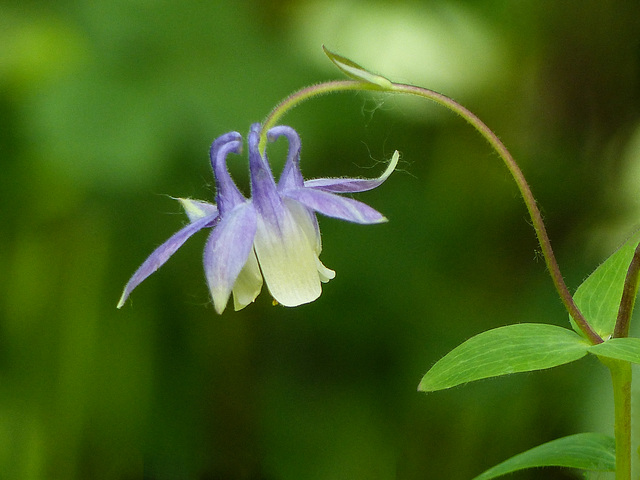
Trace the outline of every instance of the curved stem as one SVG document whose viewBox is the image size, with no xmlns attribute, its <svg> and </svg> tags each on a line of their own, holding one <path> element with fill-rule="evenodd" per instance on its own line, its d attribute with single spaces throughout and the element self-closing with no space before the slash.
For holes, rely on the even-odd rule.
<svg viewBox="0 0 640 480">
<path fill-rule="evenodd" d="M 544 256 L 546 264 L 555 286 L 566 309 L 581 330 L 593 344 L 602 343 L 602 339 L 593 329 L 575 303 L 571 294 L 565 283 L 555 256 L 539 209 L 529 186 L 521 170 L 507 149 L 491 129 L 484 124 L 476 115 L 452 99 L 434 91 L 410 85 L 398 84 L 393 84 L 393 91 L 416 95 L 434 101 L 458 114 L 474 127 L 490 144 L 496 151 L 501 158 L 512 175 L 522 195 L 530 216 Z"/>
<path fill-rule="evenodd" d="M 275 126 L 280 118 L 288 111 L 306 100 L 316 96 L 343 91 L 381 90 L 380 88 L 366 82 L 361 82 L 349 80 L 333 81 L 313 85 L 302 89 L 295 92 L 280 102 L 270 113 L 263 122 L 260 135 L 259 148 L 260 153 L 264 153 L 267 139 L 266 134 L 269 129 Z"/>
<path fill-rule="evenodd" d="M 474 114 L 463 106 L 446 96 L 431 90 L 411 85 L 391 83 L 391 87 L 385 89 L 379 85 L 364 81 L 345 80 L 328 82 L 307 87 L 292 94 L 275 107 L 265 120 L 261 132 L 260 151 L 264 151 L 266 144 L 266 133 L 286 112 L 300 103 L 314 96 L 341 91 L 359 91 L 364 90 L 415 95 L 436 102 L 461 116 L 477 130 L 486 139 L 499 155 L 512 175 L 522 195 L 530 216 L 545 259 L 546 264 L 556 289 L 566 309 L 580 329 L 592 344 L 602 343 L 603 339 L 593 329 L 575 303 L 571 294 L 565 283 L 550 243 L 542 217 L 530 188 L 521 170 L 505 146 L 493 132 Z"/>
<path fill-rule="evenodd" d="M 627 337 L 629 333 L 630 322 L 638 290 L 640 273 L 640 243 L 636 248 L 626 276 L 616 322 L 613 335 L 614 338 L 618 338 Z"/>
</svg>

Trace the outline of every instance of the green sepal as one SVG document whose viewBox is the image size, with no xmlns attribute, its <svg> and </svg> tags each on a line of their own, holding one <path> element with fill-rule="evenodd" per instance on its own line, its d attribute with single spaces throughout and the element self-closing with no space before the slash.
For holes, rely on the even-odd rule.
<svg viewBox="0 0 640 480">
<path fill-rule="evenodd" d="M 372 73 L 356 63 L 342 56 L 332 52 L 323 45 L 324 52 L 333 63 L 344 73 L 351 78 L 369 83 L 378 87 L 382 90 L 391 90 L 393 86 L 392 82 L 382 76 Z"/>
<path fill-rule="evenodd" d="M 615 442 L 614 438 L 599 433 L 581 433 L 548 442 L 517 455 L 495 466 L 476 477 L 472 480 L 488 480 L 523 469 L 538 467 L 545 467 L 552 466 L 574 468 L 592 471 L 615 471 Z"/>
<path fill-rule="evenodd" d="M 640 240 L 640 230 L 635 233 L 615 252 L 604 261 L 578 288 L 574 296 L 574 301 L 594 330 L 604 339 L 608 338 L 613 334 L 628 268 L 632 260 L 636 248 Z M 570 318 L 571 324 L 576 332 L 581 333 L 574 321 Z"/>
<path fill-rule="evenodd" d="M 586 340 L 569 329 L 547 324 L 531 324 L 523 323 L 493 329 L 476 335 L 454 349 L 437 362 L 424 376 L 417 390 L 427 392 L 441 390 L 476 380 L 515 373 L 551 368 L 577 360 L 587 354 L 589 345 Z"/>
</svg>

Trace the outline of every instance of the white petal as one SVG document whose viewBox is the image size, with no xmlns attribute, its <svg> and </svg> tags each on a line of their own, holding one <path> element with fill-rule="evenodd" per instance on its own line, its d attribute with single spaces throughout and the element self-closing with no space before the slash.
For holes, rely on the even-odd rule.
<svg viewBox="0 0 640 480">
<path fill-rule="evenodd" d="M 263 284 L 263 280 L 255 253 L 252 251 L 249 256 L 246 263 L 237 278 L 233 288 L 234 309 L 237 311 L 242 309 L 254 301 L 259 294 Z"/>
<path fill-rule="evenodd" d="M 279 225 L 268 224 L 262 216 L 258 214 L 257 229 L 254 242 L 255 251 L 266 283 L 273 298 L 279 303 L 285 306 L 295 306 L 313 301 L 320 296 L 321 292 L 320 280 L 316 263 L 317 255 L 303 230 L 294 220 L 289 209 L 285 207 Z"/>
<path fill-rule="evenodd" d="M 321 262 L 316 255 L 316 264 L 318 271 L 319 276 L 322 283 L 326 283 L 335 278 L 335 271 L 328 268 Z"/>
<path fill-rule="evenodd" d="M 294 200 L 285 198 L 284 203 L 291 213 L 297 225 L 301 227 L 311 245 L 313 245 L 316 256 L 315 260 L 319 276 L 322 283 L 326 283 L 335 277 L 335 271 L 327 268 L 318 258 L 322 248 L 320 232 L 316 216 L 313 212 Z"/>
<path fill-rule="evenodd" d="M 315 213 L 300 203 L 292 199 L 286 197 L 283 199 L 286 207 L 290 212 L 296 224 L 302 229 L 311 245 L 314 245 L 314 250 L 318 256 L 322 250 L 320 232 L 317 219 Z"/>
</svg>

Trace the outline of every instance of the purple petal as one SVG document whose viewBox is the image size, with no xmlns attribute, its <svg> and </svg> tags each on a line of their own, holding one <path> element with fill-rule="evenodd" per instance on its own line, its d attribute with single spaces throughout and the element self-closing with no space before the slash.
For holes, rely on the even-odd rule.
<svg viewBox="0 0 640 480">
<path fill-rule="evenodd" d="M 170 237 L 167 241 L 158 247 L 144 262 L 132 276 L 125 287 L 121 297 L 116 308 L 121 308 L 132 291 L 143 281 L 163 265 L 186 241 L 192 235 L 203 228 L 209 227 L 216 219 L 216 217 L 205 217 L 189 224 Z"/>
<path fill-rule="evenodd" d="M 228 172 L 226 162 L 226 158 L 229 153 L 240 153 L 242 148 L 241 137 L 239 133 L 235 132 L 230 132 L 220 137 L 213 142 L 210 151 L 210 155 L 216 186 L 216 204 L 222 214 L 233 209 L 236 205 L 247 201 L 233 181 Z"/>
<path fill-rule="evenodd" d="M 375 179 L 349 178 L 324 178 L 307 180 L 303 183 L 305 187 L 328 192 L 339 193 L 350 193 L 366 191 L 373 189 L 381 185 L 391 174 L 396 167 L 399 159 L 399 152 L 395 151 L 393 156 L 384 173 L 379 177 Z"/>
<path fill-rule="evenodd" d="M 267 134 L 270 141 L 274 141 L 281 136 L 285 136 L 289 143 L 289 148 L 287 160 L 284 167 L 278 183 L 278 191 L 289 189 L 302 187 L 304 183 L 303 177 L 299 167 L 301 142 L 299 136 L 292 127 L 284 126 L 278 126 L 269 130 Z"/>
<path fill-rule="evenodd" d="M 285 216 L 284 206 L 265 155 L 260 154 L 258 147 L 259 140 L 260 124 L 253 124 L 248 137 L 249 153 L 249 162 L 251 179 L 252 201 L 258 213 L 265 218 L 271 227 L 280 228 Z"/>
<path fill-rule="evenodd" d="M 234 285 L 252 250 L 256 229 L 256 213 L 253 205 L 248 201 L 235 208 L 222 218 L 207 240 L 204 253 L 204 265 L 205 273 L 215 308 L 218 313 L 223 313 Z"/>
<path fill-rule="evenodd" d="M 327 192 L 304 187 L 304 188 L 288 191 L 285 193 L 286 197 L 290 198 L 299 202 L 306 207 L 327 216 L 337 218 L 355 223 L 368 224 L 385 222 L 387 219 L 380 213 L 371 207 L 363 203 L 350 198 L 346 198 Z"/>
<path fill-rule="evenodd" d="M 216 158 L 221 147 L 229 143 L 234 142 L 240 142 L 242 138 L 241 133 L 235 132 L 229 132 L 215 139 L 211 146 L 210 151 L 210 157 L 212 168 L 215 172 L 216 166 Z"/>
</svg>

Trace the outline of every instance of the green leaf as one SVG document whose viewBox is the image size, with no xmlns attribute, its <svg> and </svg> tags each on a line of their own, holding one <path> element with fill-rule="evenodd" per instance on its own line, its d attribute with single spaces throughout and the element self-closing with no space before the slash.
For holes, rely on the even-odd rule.
<svg viewBox="0 0 640 480">
<path fill-rule="evenodd" d="M 575 468 L 593 471 L 615 471 L 615 440 L 611 437 L 596 433 L 583 433 L 573 435 L 552 441 L 536 447 L 515 456 L 499 464 L 476 477 L 472 480 L 488 480 L 520 470 L 535 467 L 555 466 Z"/>
<path fill-rule="evenodd" d="M 325 53 L 334 64 L 344 73 L 351 78 L 369 83 L 378 87 L 383 90 L 391 90 L 393 85 L 391 81 L 382 76 L 373 73 L 365 69 L 356 63 L 344 57 L 330 51 L 323 45 L 323 49 Z"/>
<path fill-rule="evenodd" d="M 501 327 L 478 334 L 457 347 L 440 360 L 425 374 L 418 387 L 419 391 L 429 392 L 449 388 L 460 384 L 490 377 L 549 368 L 571 362 L 586 355 L 589 345 L 582 337 L 568 329 L 553 325 L 525 323 Z"/>
<path fill-rule="evenodd" d="M 640 241 L 640 229 L 602 264 L 580 285 L 574 296 L 575 302 L 595 331 L 603 338 L 608 338 L 613 332 L 616 321 L 627 271 L 633 257 L 635 249 Z M 580 331 L 571 318 L 571 323 L 574 329 L 580 334 Z"/>
<path fill-rule="evenodd" d="M 640 338 L 612 338 L 602 343 L 589 347 L 589 352 L 599 356 L 640 364 Z"/>
</svg>

